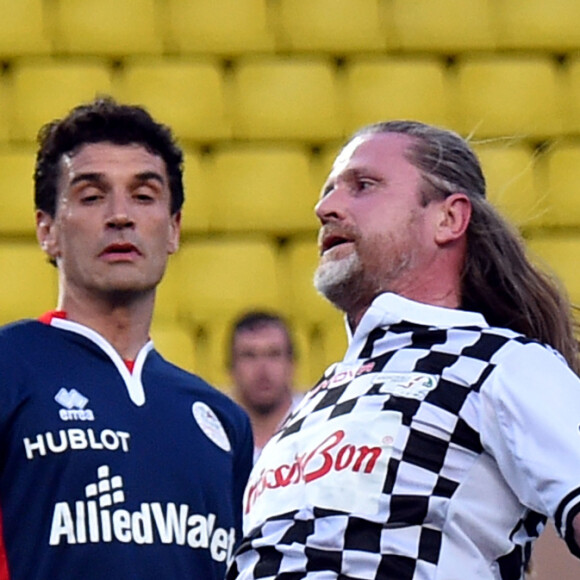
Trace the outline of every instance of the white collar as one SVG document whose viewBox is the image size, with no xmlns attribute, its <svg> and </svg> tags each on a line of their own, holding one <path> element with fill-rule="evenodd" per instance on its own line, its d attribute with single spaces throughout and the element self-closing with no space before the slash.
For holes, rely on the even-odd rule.
<svg viewBox="0 0 580 580">
<path fill-rule="evenodd" d="M 121 376 L 125 384 L 130 398 L 135 405 L 142 406 L 145 402 L 145 393 L 141 378 L 143 366 L 145 362 L 147 355 L 153 348 L 153 343 L 149 340 L 140 350 L 135 360 L 132 373 L 130 372 L 122 358 L 113 346 L 100 334 L 94 330 L 82 324 L 65 319 L 55 317 L 50 320 L 50 326 L 76 333 L 83 336 L 94 343 L 105 352 L 115 365 Z"/>
<path fill-rule="evenodd" d="M 350 352 L 354 342 L 357 348 L 373 329 L 399 323 L 404 321 L 413 323 L 441 328 L 448 328 L 460 326 L 475 326 L 483 328 L 490 327 L 481 313 L 432 305 L 415 301 L 389 292 L 379 295 L 373 301 L 368 309 L 364 314 L 353 334 L 347 321 L 346 326 Z"/>
</svg>

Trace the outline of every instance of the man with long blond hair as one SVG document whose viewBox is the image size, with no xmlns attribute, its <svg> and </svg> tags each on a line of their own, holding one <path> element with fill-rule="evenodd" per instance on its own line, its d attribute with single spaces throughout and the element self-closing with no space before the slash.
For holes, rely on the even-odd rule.
<svg viewBox="0 0 580 580">
<path fill-rule="evenodd" d="M 502 219 L 485 198 L 485 181 L 478 160 L 466 142 L 453 132 L 412 121 L 393 121 L 364 127 L 348 141 L 336 159 L 318 203 L 320 263 L 314 279 L 317 290 L 345 313 L 350 341 L 343 361 L 330 367 L 283 428 L 266 446 L 252 473 L 245 494 L 244 538 L 229 571 L 228 579 L 393 580 L 522 580 L 532 547 L 547 518 L 552 518 L 571 551 L 580 557 L 580 390 L 578 352 L 571 306 L 556 282 L 532 265 L 517 232 Z"/>
</svg>

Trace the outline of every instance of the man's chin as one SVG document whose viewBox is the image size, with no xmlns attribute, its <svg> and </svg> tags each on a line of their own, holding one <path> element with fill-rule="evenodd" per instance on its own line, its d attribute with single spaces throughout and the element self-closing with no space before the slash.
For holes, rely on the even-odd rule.
<svg viewBox="0 0 580 580">
<path fill-rule="evenodd" d="M 342 294 L 352 278 L 357 275 L 360 264 L 357 254 L 352 253 L 339 260 L 332 260 L 322 261 L 318 267 L 314 275 L 314 285 L 318 292 L 332 302 L 337 294 Z"/>
<path fill-rule="evenodd" d="M 267 416 L 274 412 L 277 408 L 276 402 L 272 402 L 268 401 L 270 402 L 255 403 L 253 408 L 256 414 L 263 416 Z"/>
</svg>

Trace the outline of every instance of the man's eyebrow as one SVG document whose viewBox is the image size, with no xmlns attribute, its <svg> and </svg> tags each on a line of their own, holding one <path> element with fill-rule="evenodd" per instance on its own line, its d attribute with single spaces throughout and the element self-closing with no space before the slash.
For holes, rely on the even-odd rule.
<svg viewBox="0 0 580 580">
<path fill-rule="evenodd" d="M 334 175 L 330 174 L 327 179 L 323 186 L 322 191 L 324 192 L 338 180 L 343 180 L 350 181 L 354 179 L 358 179 L 374 173 L 376 171 L 366 166 L 357 166 L 355 167 L 351 167 L 344 169 L 339 175 Z"/>
<path fill-rule="evenodd" d="M 166 180 L 163 175 L 157 172 L 153 171 L 143 171 L 145 172 L 138 173 L 135 177 L 137 181 L 144 182 L 152 180 L 157 181 L 161 184 L 165 186 Z"/>
<path fill-rule="evenodd" d="M 351 179 L 360 177 L 377 172 L 374 169 L 365 165 L 358 165 L 356 166 L 346 168 L 339 173 L 338 176 L 330 174 L 329 176 L 329 180 L 334 180 L 334 181 L 338 178 Z"/>
<path fill-rule="evenodd" d="M 74 185 L 78 183 L 86 181 L 87 182 L 93 182 L 97 183 L 103 181 L 104 177 L 103 173 L 95 172 L 86 172 L 80 173 L 75 175 L 71 180 L 70 185 Z"/>
<path fill-rule="evenodd" d="M 375 173 L 375 170 L 365 165 L 360 165 L 362 166 L 357 166 L 346 169 L 342 174 L 347 178 L 358 178 L 362 176 L 365 176 L 370 174 Z"/>
<path fill-rule="evenodd" d="M 106 180 L 106 174 L 99 172 L 84 172 L 76 175 L 71 179 L 70 185 L 74 185 L 83 182 L 99 183 Z M 153 171 L 145 171 L 135 175 L 134 177 L 137 182 L 146 182 L 151 180 L 156 181 L 163 185 L 167 182 L 165 179 L 160 173 Z"/>
</svg>

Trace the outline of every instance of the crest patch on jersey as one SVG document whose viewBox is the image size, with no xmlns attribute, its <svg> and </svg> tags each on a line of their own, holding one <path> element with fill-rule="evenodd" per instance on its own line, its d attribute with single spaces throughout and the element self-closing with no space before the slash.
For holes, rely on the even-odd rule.
<svg viewBox="0 0 580 580">
<path fill-rule="evenodd" d="M 379 392 L 386 393 L 402 397 L 423 400 L 429 392 L 435 389 L 438 383 L 439 376 L 425 373 L 415 372 L 404 373 L 388 372 L 383 372 L 376 375 L 373 379 L 373 384 L 379 385 Z"/>
<path fill-rule="evenodd" d="M 223 426 L 213 410 L 207 404 L 197 401 L 192 406 L 192 412 L 193 416 L 201 430 L 212 442 L 222 449 L 227 452 L 231 451 L 231 444 Z"/>
</svg>

